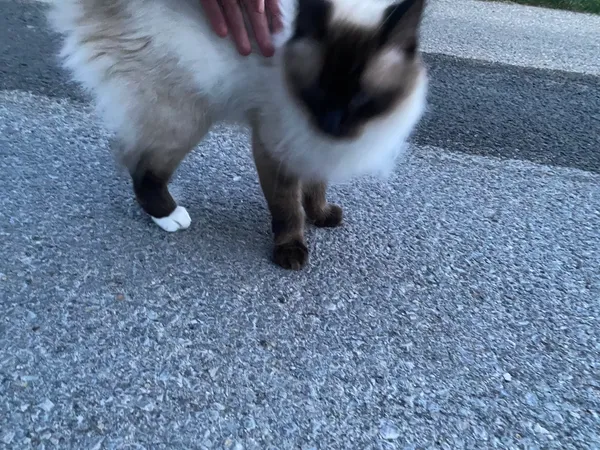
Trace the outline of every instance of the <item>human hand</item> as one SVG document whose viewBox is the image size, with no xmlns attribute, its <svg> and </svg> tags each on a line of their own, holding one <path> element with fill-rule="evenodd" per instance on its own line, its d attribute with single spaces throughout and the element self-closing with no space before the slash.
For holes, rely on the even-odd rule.
<svg viewBox="0 0 600 450">
<path fill-rule="evenodd" d="M 269 21 L 270 19 L 272 31 L 279 31 L 282 25 L 278 0 L 200 0 L 215 33 L 222 37 L 226 37 L 230 31 L 240 55 L 248 56 L 251 52 L 251 46 L 242 11 L 242 7 L 246 11 L 258 45 L 263 55 L 270 58 L 274 53 L 274 48 L 271 39 Z"/>
</svg>

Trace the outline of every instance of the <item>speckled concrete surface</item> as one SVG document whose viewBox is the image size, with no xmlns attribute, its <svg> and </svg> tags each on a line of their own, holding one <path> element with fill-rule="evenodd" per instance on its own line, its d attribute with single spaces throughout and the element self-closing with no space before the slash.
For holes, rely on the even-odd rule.
<svg viewBox="0 0 600 450">
<path fill-rule="evenodd" d="M 0 266 L 3 300 L 0 306 L 0 424 L 3 440 L 9 447 L 106 448 L 420 448 L 504 447 L 591 448 L 600 440 L 599 354 L 600 282 L 600 176 L 581 171 L 452 154 L 430 147 L 417 147 L 389 182 L 366 182 L 335 188 L 332 197 L 346 208 L 347 225 L 338 231 L 311 231 L 308 242 L 313 256 L 308 270 L 295 275 L 276 269 L 268 260 L 270 241 L 267 214 L 256 181 L 244 134 L 232 129 L 216 132 L 182 167 L 174 189 L 195 220 L 189 230 L 169 236 L 142 215 L 131 198 L 128 180 L 114 177 L 104 134 L 78 105 L 6 91 L 0 97 L 0 142 L 4 192 L 0 217 L 4 258 Z"/>
</svg>

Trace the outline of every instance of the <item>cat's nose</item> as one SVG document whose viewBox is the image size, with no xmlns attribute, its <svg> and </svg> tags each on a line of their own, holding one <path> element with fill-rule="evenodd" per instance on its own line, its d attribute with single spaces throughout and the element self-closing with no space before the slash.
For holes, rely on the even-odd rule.
<svg viewBox="0 0 600 450">
<path fill-rule="evenodd" d="M 328 134 L 335 136 L 341 136 L 342 132 L 342 128 L 343 110 L 333 110 L 331 111 L 327 111 L 320 115 L 318 119 L 318 124 L 322 131 Z"/>
</svg>

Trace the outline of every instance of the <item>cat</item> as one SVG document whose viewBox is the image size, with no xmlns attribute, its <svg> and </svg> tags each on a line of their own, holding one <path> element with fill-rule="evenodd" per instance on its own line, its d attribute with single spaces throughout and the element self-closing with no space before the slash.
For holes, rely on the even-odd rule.
<svg viewBox="0 0 600 450">
<path fill-rule="evenodd" d="M 280 0 L 283 29 L 273 35 L 275 56 L 263 58 L 254 42 L 252 55 L 240 56 L 231 40 L 214 34 L 198 0 L 54 0 L 49 16 L 51 27 L 63 36 L 60 59 L 72 78 L 92 95 L 104 125 L 114 134 L 113 151 L 129 172 L 137 202 L 159 227 L 170 232 L 188 228 L 192 220 L 184 207 L 177 204 L 168 190 L 169 179 L 187 154 L 197 146 L 215 122 L 243 123 L 251 128 L 252 151 L 260 185 L 270 211 L 274 243 L 272 259 L 284 269 L 300 270 L 309 262 L 304 230 L 306 219 L 318 227 L 336 227 L 343 222 L 342 208 L 326 200 L 327 185 L 389 170 L 425 111 L 428 77 L 419 52 L 419 28 L 426 0 Z"/>
</svg>

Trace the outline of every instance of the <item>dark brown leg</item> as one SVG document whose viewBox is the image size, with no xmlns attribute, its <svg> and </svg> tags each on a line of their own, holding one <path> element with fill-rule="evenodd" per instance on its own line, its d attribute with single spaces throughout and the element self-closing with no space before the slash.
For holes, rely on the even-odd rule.
<svg viewBox="0 0 600 450">
<path fill-rule="evenodd" d="M 129 168 L 133 184 L 133 189 L 138 202 L 145 212 L 151 216 L 155 223 L 165 230 L 171 232 L 189 227 L 191 221 L 189 215 L 184 207 L 178 205 L 169 192 L 168 184 L 175 170 L 187 152 L 183 151 L 164 153 L 147 151 L 140 154 L 138 161 Z"/>
<path fill-rule="evenodd" d="M 150 167 L 144 167 L 143 160 L 131 174 L 132 178 L 134 191 L 137 201 L 147 214 L 156 218 L 162 218 L 170 215 L 175 209 L 177 205 L 170 193 L 168 189 L 168 184 L 171 174 L 165 173 Z"/>
<path fill-rule="evenodd" d="M 305 244 L 304 235 L 304 225 L 305 219 L 302 204 L 302 191 L 299 179 L 289 174 L 281 164 L 273 159 L 265 150 L 256 133 L 253 133 L 253 152 L 261 186 L 271 214 L 274 240 L 273 260 L 280 266 L 286 269 L 298 270 L 305 266 L 308 260 L 308 250 Z"/>
<path fill-rule="evenodd" d="M 303 185 L 303 202 L 305 211 L 309 219 L 318 227 L 336 227 L 342 224 L 343 214 L 342 208 L 334 204 L 328 203 L 326 199 L 326 189 L 327 187 L 325 183 L 311 183 Z"/>
</svg>

